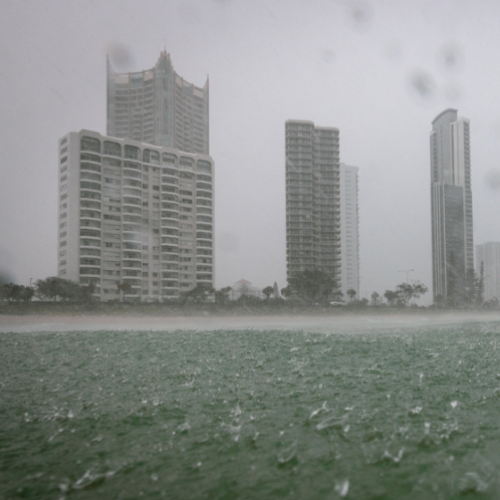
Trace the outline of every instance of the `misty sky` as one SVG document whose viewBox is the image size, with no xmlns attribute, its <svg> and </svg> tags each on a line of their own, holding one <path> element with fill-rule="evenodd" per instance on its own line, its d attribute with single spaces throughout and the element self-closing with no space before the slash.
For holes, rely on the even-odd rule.
<svg viewBox="0 0 500 500">
<path fill-rule="evenodd" d="M 153 67 L 164 47 L 170 54 L 176 72 L 199 87 L 210 77 L 210 152 L 216 164 L 215 211 L 216 288 L 229 285 L 243 277 L 262 287 L 274 283 L 286 286 L 284 122 L 288 119 L 301 119 L 340 129 L 340 161 L 360 167 L 360 212 L 361 295 L 369 297 L 374 290 L 382 294 L 406 279 L 400 270 L 415 269 L 409 276 L 431 286 L 431 252 L 429 134 L 434 117 L 448 107 L 458 108 L 459 114 L 470 119 L 475 243 L 500 240 L 500 29 L 500 3 L 495 1 L 409 1 L 259 0 L 25 0 L 2 0 L 0 10 L 0 270 L 19 284 L 57 274 L 57 143 L 61 135 L 84 128 L 106 133 L 106 53 L 117 71 L 136 71 Z"/>
</svg>

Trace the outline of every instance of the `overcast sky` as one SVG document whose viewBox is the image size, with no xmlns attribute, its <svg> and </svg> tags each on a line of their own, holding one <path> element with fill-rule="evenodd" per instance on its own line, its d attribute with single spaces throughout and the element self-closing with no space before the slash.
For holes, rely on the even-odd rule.
<svg viewBox="0 0 500 500">
<path fill-rule="evenodd" d="M 276 280 L 281 288 L 286 283 L 284 122 L 288 119 L 301 119 L 340 129 L 340 161 L 359 167 L 361 296 L 392 289 L 406 278 L 400 270 L 415 269 L 409 276 L 431 286 L 431 252 L 429 134 L 434 117 L 449 106 L 470 119 L 475 244 L 500 239 L 500 29 L 500 1 L 428 1 L 240 0 L 2 0 L 0 10 L 0 269 L 20 284 L 57 274 L 57 140 L 68 132 L 84 128 L 106 133 L 106 54 L 110 55 L 117 71 L 136 71 L 153 67 L 164 47 L 170 54 L 176 72 L 199 87 L 210 77 L 210 152 L 216 164 L 215 207 L 216 285 L 217 289 L 244 278 L 263 288 Z"/>
</svg>

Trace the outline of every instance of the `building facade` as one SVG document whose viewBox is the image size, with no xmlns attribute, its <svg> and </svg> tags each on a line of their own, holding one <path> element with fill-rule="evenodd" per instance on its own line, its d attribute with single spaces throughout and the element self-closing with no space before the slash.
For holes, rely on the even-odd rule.
<svg viewBox="0 0 500 500">
<path fill-rule="evenodd" d="M 187 152 L 205 154 L 209 154 L 209 84 L 208 79 L 203 87 L 198 87 L 186 81 L 174 71 L 169 54 L 163 50 L 156 65 L 148 70 L 126 73 L 115 73 L 108 59 L 107 68 L 107 135 L 120 138 L 127 138 L 160 146 L 174 148 Z"/>
<path fill-rule="evenodd" d="M 130 139 L 121 139 L 102 135 L 96 132 L 83 130 L 67 134 L 59 142 L 59 243 L 58 276 L 83 284 L 95 284 L 95 297 L 103 301 L 121 299 L 118 284 L 127 283 L 131 286 L 125 294 L 127 300 L 153 301 L 174 299 L 197 285 L 213 286 L 214 267 L 213 254 L 213 162 L 210 156 L 183 152 L 173 148 L 155 146 Z"/>
<path fill-rule="evenodd" d="M 431 169 L 432 254 L 433 264 L 433 292 L 435 301 L 443 300 L 452 305 L 457 305 L 463 302 L 468 272 L 473 271 L 474 259 L 470 148 L 470 136 L 469 121 L 465 118 L 459 118 L 455 109 L 447 109 L 437 116 L 432 123 L 432 131 L 430 135 Z"/>
<path fill-rule="evenodd" d="M 355 290 L 358 298 L 360 297 L 359 251 L 359 219 L 358 196 L 358 167 L 350 166 L 340 163 L 340 188 L 341 210 L 341 290 L 345 297 L 349 289 Z"/>
<path fill-rule="evenodd" d="M 500 300 L 500 242 L 487 242 L 487 243 L 476 245 L 475 264 L 476 262 L 476 272 L 479 279 L 481 276 L 481 268 L 483 265 L 484 295 L 484 300 L 489 301 L 495 298 Z"/>
<path fill-rule="evenodd" d="M 340 266 L 341 253 L 340 236 L 341 228 L 340 205 L 339 131 L 335 128 L 315 127 L 313 122 L 308 121 L 288 120 L 285 125 L 286 163 L 286 235 L 287 257 L 287 281 L 298 272 L 317 269 L 333 277 L 340 286 L 341 277 Z"/>
</svg>

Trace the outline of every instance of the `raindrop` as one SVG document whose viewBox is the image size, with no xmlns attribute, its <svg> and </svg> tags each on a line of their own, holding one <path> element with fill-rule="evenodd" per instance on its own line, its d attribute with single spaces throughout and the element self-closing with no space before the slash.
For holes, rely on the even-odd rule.
<svg viewBox="0 0 500 500">
<path fill-rule="evenodd" d="M 459 487 L 462 494 L 481 492 L 485 492 L 488 486 L 486 482 L 482 480 L 478 474 L 474 472 L 468 472 L 460 479 L 459 483 Z"/>
<path fill-rule="evenodd" d="M 463 52 L 460 47 L 456 44 L 452 43 L 448 43 L 441 47 L 438 53 L 438 66 L 443 70 L 447 72 L 456 72 L 460 71 L 463 67 L 464 63 L 464 59 Z"/>
<path fill-rule="evenodd" d="M 347 495 L 349 488 L 349 481 L 350 480 L 346 479 L 341 481 L 336 482 L 335 486 L 335 490 L 341 498 L 345 497 Z"/>
<path fill-rule="evenodd" d="M 178 426 L 177 430 L 182 433 L 184 433 L 188 432 L 191 428 L 191 427 L 188 422 L 186 422 Z"/>
<path fill-rule="evenodd" d="M 410 77 L 410 85 L 411 93 L 419 103 L 423 105 L 428 104 L 434 99 L 436 91 L 434 79 L 427 73 L 423 71 L 415 71 Z"/>
<path fill-rule="evenodd" d="M 372 12 L 370 7 L 367 3 L 363 2 L 357 2 L 351 9 L 350 13 L 354 24 L 354 27 L 360 31 L 365 31 L 369 26 L 371 22 L 372 18 Z"/>
<path fill-rule="evenodd" d="M 134 58 L 132 53 L 128 46 L 120 42 L 112 42 L 107 45 L 106 50 L 110 61 L 112 65 L 115 70 L 120 72 L 131 71 L 134 65 Z"/>
<path fill-rule="evenodd" d="M 422 410 L 422 408 L 421 406 L 417 406 L 414 408 L 409 410 L 408 413 L 409 416 L 415 416 L 420 414 Z"/>
</svg>

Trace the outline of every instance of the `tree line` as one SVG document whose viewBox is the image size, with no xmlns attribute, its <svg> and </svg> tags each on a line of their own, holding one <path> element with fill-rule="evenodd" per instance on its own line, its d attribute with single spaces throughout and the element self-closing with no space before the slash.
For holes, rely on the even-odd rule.
<svg viewBox="0 0 500 500">
<path fill-rule="evenodd" d="M 29 303 L 35 297 L 44 300 L 48 300 L 68 302 L 90 303 L 95 289 L 94 284 L 85 285 L 81 285 L 70 280 L 63 279 L 58 277 L 49 277 L 43 280 L 37 280 L 34 287 L 15 284 L 13 283 L 5 283 L 0 285 L 0 300 L 6 300 L 10 303 Z"/>
<path fill-rule="evenodd" d="M 386 290 L 382 297 L 376 292 L 371 293 L 371 304 L 366 298 L 356 299 L 357 292 L 353 289 L 347 290 L 348 301 L 343 301 L 343 296 L 334 277 L 317 269 L 296 272 L 290 279 L 288 284 L 278 292 L 276 283 L 262 289 L 263 298 L 252 296 L 249 289 L 241 289 L 239 299 L 231 301 L 232 287 L 227 286 L 217 290 L 211 286 L 199 285 L 188 291 L 182 293 L 176 303 L 181 304 L 193 304 L 214 303 L 220 306 L 227 306 L 231 302 L 244 305 L 275 304 L 280 301 L 289 301 L 297 305 L 345 305 L 354 307 L 381 306 L 385 297 L 387 306 L 405 307 L 415 304 L 416 300 L 428 292 L 428 287 L 421 283 L 401 283 L 393 290 Z M 91 304 L 95 288 L 93 284 L 83 285 L 58 277 L 49 277 L 42 280 L 37 280 L 33 287 L 9 283 L 0 284 L 0 299 L 12 303 L 29 303 L 35 297 L 44 300 Z M 468 274 L 466 285 L 459 295 L 460 301 L 452 296 L 447 302 L 437 297 L 435 303 L 436 307 L 469 307 L 498 308 L 498 300 L 484 303 L 484 271 L 481 265 L 480 275 L 476 276 L 473 270 Z M 117 281 L 117 287 L 121 302 L 125 301 L 132 290 L 131 283 Z"/>
</svg>

